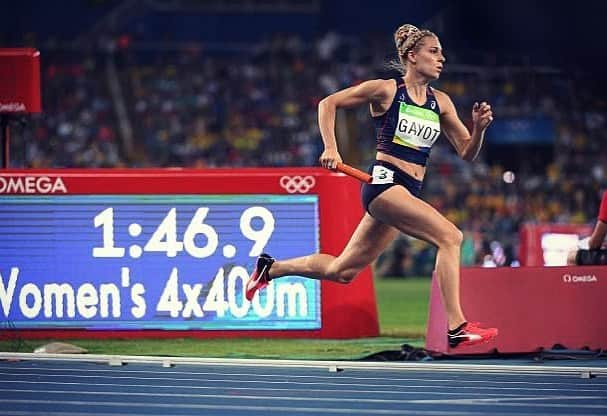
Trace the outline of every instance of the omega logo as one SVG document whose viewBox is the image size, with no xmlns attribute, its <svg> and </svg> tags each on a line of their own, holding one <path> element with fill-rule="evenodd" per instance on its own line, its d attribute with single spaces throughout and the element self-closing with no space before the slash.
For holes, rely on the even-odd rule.
<svg viewBox="0 0 607 416">
<path fill-rule="evenodd" d="M 67 193 L 67 189 L 61 177 L 35 176 L 14 177 L 8 176 L 0 176 L 0 194 L 44 194 Z"/>
<path fill-rule="evenodd" d="M 568 283 L 584 283 L 597 282 L 598 280 L 596 276 L 597 275 L 578 275 L 564 274 L 562 277 L 563 282 Z"/>
</svg>

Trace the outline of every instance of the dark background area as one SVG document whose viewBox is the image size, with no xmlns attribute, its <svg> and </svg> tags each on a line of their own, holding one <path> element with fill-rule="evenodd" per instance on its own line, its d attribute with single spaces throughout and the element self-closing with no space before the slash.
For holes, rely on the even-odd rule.
<svg viewBox="0 0 607 416">
<path fill-rule="evenodd" d="M 100 17 L 106 16 L 113 10 L 123 6 L 125 12 L 115 18 L 115 31 L 139 31 L 145 20 L 146 36 L 153 38 L 197 39 L 202 41 L 221 40 L 256 40 L 270 33 L 285 31 L 296 32 L 308 37 L 332 30 L 349 35 L 363 35 L 367 33 L 383 33 L 389 36 L 398 25 L 407 22 L 422 26 L 426 23 L 435 23 L 441 15 L 444 21 L 439 28 L 433 27 L 447 46 L 489 50 L 509 54 L 530 54 L 532 59 L 543 63 L 566 64 L 581 59 L 588 59 L 588 70 L 599 70 L 599 64 L 605 62 L 605 42 L 604 19 L 607 12 L 607 3 L 599 1 L 585 1 L 580 3 L 518 0 L 481 2 L 428 0 L 424 1 L 376 1 L 368 0 L 301 2 L 290 2 L 302 5 L 301 12 L 279 12 L 276 7 L 263 7 L 264 1 L 237 2 L 193 1 L 171 2 L 159 2 L 104 0 L 64 0 L 56 2 L 25 0 L 3 4 L 1 39 L 6 47 L 22 42 L 23 34 L 35 31 L 40 40 L 52 38 L 68 40 L 93 29 Z M 230 3 L 250 4 L 250 10 L 243 7 L 241 13 L 212 6 L 218 4 L 230 5 Z M 191 8 L 186 15 L 169 7 L 172 3 Z"/>
</svg>

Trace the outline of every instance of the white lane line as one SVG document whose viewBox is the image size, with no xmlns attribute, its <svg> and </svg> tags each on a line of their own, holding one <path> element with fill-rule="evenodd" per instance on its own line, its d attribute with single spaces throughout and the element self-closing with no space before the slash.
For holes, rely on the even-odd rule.
<svg viewBox="0 0 607 416">
<path fill-rule="evenodd" d="M 157 371 L 144 370 L 112 369 L 76 369 L 61 367 L 57 368 L 6 368 L 6 372 L 0 371 L 0 374 L 5 374 L 10 375 L 14 374 L 13 370 L 22 371 L 35 371 L 40 370 L 39 375 L 48 375 L 43 373 L 46 370 L 61 372 L 63 376 L 73 376 L 69 373 L 83 372 L 81 373 L 99 373 L 108 372 L 112 374 L 133 374 L 173 375 L 189 375 L 218 376 L 227 377 L 231 376 L 246 377 L 279 378 L 311 379 L 334 380 L 337 376 L 341 380 L 389 381 L 391 386 L 396 382 L 402 381 L 409 382 L 415 381 L 428 382 L 443 382 L 450 381 L 460 383 L 481 383 L 484 385 L 493 383 L 498 385 L 509 384 L 546 385 L 571 386 L 580 386 L 582 382 L 574 383 L 569 383 L 534 381 L 519 381 L 488 379 L 490 380 L 470 380 L 457 378 L 434 378 L 412 377 L 405 378 L 387 377 L 356 377 L 343 374 L 329 376 L 315 375 L 300 375 L 285 373 L 272 373 L 268 374 L 248 373 L 200 372 L 179 371 L 177 370 L 165 371 L 161 368 Z M 593 379 L 592 386 L 607 386 L 607 383 L 601 383 Z M 518 374 L 517 377 L 526 378 L 530 376 Z M 559 377 L 563 378 L 565 376 L 561 375 Z"/>
<path fill-rule="evenodd" d="M 146 380 L 152 381 L 157 380 L 163 381 L 190 382 L 208 383 L 210 382 L 246 384 L 287 385 L 312 385 L 317 386 L 321 385 L 326 386 L 348 387 L 383 388 L 389 388 L 393 391 L 400 388 L 407 390 L 409 385 L 384 384 L 372 383 L 348 383 L 336 381 L 332 382 L 296 381 L 290 379 L 290 376 L 285 376 L 282 381 L 259 380 L 237 380 L 222 378 L 207 378 L 203 379 L 197 378 L 184 378 L 150 377 L 122 376 L 115 375 L 113 376 L 95 375 L 74 375 L 50 374 L 43 375 L 35 373 L 23 373 L 18 375 L 12 374 L 7 375 L 14 377 L 32 376 L 40 378 L 45 377 L 53 379 L 60 379 L 70 378 L 90 380 L 95 379 L 124 380 L 135 380 L 139 381 Z M 485 386 L 453 386 L 455 387 L 479 389 L 483 389 Z M 449 389 L 449 385 L 431 385 L 430 388 L 435 388 L 440 387 Z M 515 387 L 504 387 L 504 389 L 519 390 Z M 12 380 L 18 382 L 22 380 Z M 577 383 L 576 387 L 581 386 Z M 0 375 L 4 374 L 0 371 Z"/>
<path fill-rule="evenodd" d="M 533 397 L 523 396 L 517 397 L 502 397 L 494 398 L 472 399 L 438 399 L 440 400 L 422 399 L 410 400 L 411 403 L 426 404 L 495 404 L 495 403 L 499 404 L 517 401 L 559 401 L 582 400 L 607 400 L 605 396 L 537 396 Z M 571 405 L 571 407 L 575 407 L 578 405 Z"/>
<path fill-rule="evenodd" d="M 474 372 L 487 373 L 531 373 L 548 374 L 553 373 L 566 374 L 593 371 L 603 374 L 607 374 L 607 368 L 601 367 L 588 367 L 533 365 L 513 365 L 446 363 L 441 361 L 423 362 L 390 362 L 317 360 L 254 359 L 214 358 L 137 356 L 121 355 L 81 354 L 16 353 L 6 352 L 0 352 L 0 359 L 13 360 L 38 360 L 47 361 L 98 362 L 107 363 L 113 360 L 118 360 L 126 363 L 159 364 L 169 359 L 173 364 L 185 364 L 211 366 L 259 367 L 302 368 L 326 368 L 335 366 L 346 369 L 361 369 L 381 371 L 397 370 L 402 371 L 420 370 L 428 372 L 435 371 L 446 371 L 470 373 Z"/>
<path fill-rule="evenodd" d="M 91 416 L 90 412 L 83 413 L 81 412 L 77 413 L 73 412 L 50 412 L 46 410 L 37 411 L 33 410 L 25 411 L 4 411 L 0 410 L 0 415 L 13 416 L 34 416 L 38 415 L 49 416 Z M 111 416 L 149 416 L 149 414 L 135 413 L 104 413 L 104 415 Z M 163 416 L 178 416 L 174 414 L 169 414 L 163 413 Z"/>
<path fill-rule="evenodd" d="M 12 399 L 0 399 L 0 403 L 52 404 L 98 406 L 153 407 L 168 408 L 183 408 L 194 409 L 211 407 L 226 410 L 265 410 L 278 409 L 290 412 L 316 412 L 320 410 L 323 414 L 330 413 L 361 413 L 366 414 L 377 413 L 402 414 L 402 409 L 397 410 L 379 409 L 353 409 L 318 407 L 269 406 L 252 406 L 247 404 L 242 406 L 228 405 L 185 404 L 181 403 L 161 403 L 139 402 L 114 402 L 71 400 Z M 413 400 L 398 401 L 397 404 L 403 405 L 428 404 L 471 405 L 482 406 L 529 407 L 580 409 L 607 409 L 607 405 L 578 404 L 572 405 L 549 403 L 517 403 L 474 400 L 472 399 L 458 402 L 447 400 L 443 401 Z M 259 400 L 269 401 L 274 400 L 288 400 L 283 398 L 249 396 L 241 397 L 228 396 L 216 398 Z M 295 400 L 313 402 L 318 402 L 319 398 L 295 398 Z M 344 400 L 337 399 L 330 401 L 340 402 Z M 390 403 L 385 401 L 378 401 L 383 404 Z M 92 393 L 99 395 L 97 391 Z M 448 416 L 453 413 L 447 412 Z M 599 400 L 605 397 L 598 397 Z"/>
<path fill-rule="evenodd" d="M 339 393 L 364 393 L 366 392 L 374 394 L 408 394 L 421 393 L 412 389 L 421 389 L 423 393 L 442 395 L 481 395 L 496 394 L 509 396 L 514 394 L 503 393 L 502 390 L 511 390 L 519 392 L 529 391 L 534 392 L 540 391 L 545 392 L 562 392 L 566 390 L 562 388 L 541 388 L 493 387 L 463 386 L 448 386 L 449 392 L 435 391 L 428 392 L 429 389 L 435 389 L 441 387 L 436 385 L 407 385 L 405 390 L 394 390 L 394 386 L 384 385 L 384 386 L 393 388 L 386 390 L 368 390 L 368 387 L 377 386 L 372 384 L 335 384 L 339 387 Z M 267 391 L 326 392 L 335 390 L 320 389 L 269 387 L 236 387 L 222 383 L 217 386 L 168 385 L 144 384 L 105 383 L 89 382 L 34 381 L 24 380 L 0 380 L 0 385 L 5 384 L 12 386 L 16 384 L 92 386 L 109 387 L 162 388 L 173 389 L 216 390 Z M 575 389 L 575 393 L 607 393 L 605 389 Z M 365 388 L 365 390 L 355 389 L 342 389 L 343 385 L 352 387 L 359 386 Z M 461 389 L 473 389 L 475 392 L 465 392 L 453 391 Z M 496 393 L 486 393 L 485 390 L 496 390 Z M 307 383 L 303 386 L 312 385 L 318 385 L 318 383 Z M 297 383 L 298 386 L 303 383 Z"/>
<path fill-rule="evenodd" d="M 386 409 L 368 409 L 346 408 L 316 408 L 284 406 L 218 405 L 188 404 L 174 403 L 170 404 L 158 403 L 108 402 L 74 401 L 40 400 L 0 399 L 0 403 L 30 404 L 53 404 L 83 406 L 89 408 L 93 406 L 124 407 L 161 408 L 201 409 L 226 411 L 231 410 L 240 411 L 242 415 L 252 411 L 273 412 L 279 412 L 286 415 L 297 412 L 304 413 L 321 414 L 362 414 L 366 415 L 379 414 L 408 415 L 447 416 L 463 416 L 470 415 L 470 412 L 454 412 L 426 411 L 422 410 L 418 411 L 410 411 L 403 409 L 394 410 Z M 11 412 L 9 414 L 13 415 L 15 413 Z"/>
<path fill-rule="evenodd" d="M 440 416 L 468 416 L 473 415 L 486 416 L 487 412 L 484 409 L 480 411 L 471 410 L 464 412 L 450 411 L 431 411 L 417 410 L 413 411 L 403 410 L 398 410 L 397 414 L 402 415 Z M 46 416 L 91 416 L 91 412 L 56 412 L 44 410 L 38 411 L 34 410 L 24 411 L 6 411 L 0 410 L 0 415 L 7 416 L 35 416 L 39 415 Z M 497 413 L 493 411 L 491 413 L 492 416 L 538 416 L 538 412 L 526 413 L 516 412 L 516 415 L 510 412 L 506 413 Z M 112 416 L 149 416 L 149 413 L 113 413 L 103 413 L 103 415 Z M 373 414 L 394 414 L 394 412 L 387 413 L 375 410 L 372 414 L 369 411 L 363 412 L 368 415 Z M 208 405 L 209 410 L 223 410 L 224 407 L 213 405 Z M 584 413 L 584 416 L 605 416 L 605 413 Z M 162 416 L 183 416 L 183 414 L 175 414 L 163 413 Z M 239 410 L 246 410 L 248 414 L 254 408 L 248 407 L 244 408 L 240 407 Z M 273 408 L 269 411 L 283 411 Z M 236 409 L 227 409 L 230 410 L 238 410 Z"/>
<path fill-rule="evenodd" d="M 399 405 L 406 404 L 446 404 L 483 405 L 487 404 L 498 405 L 514 405 L 519 403 L 509 403 L 516 401 L 536 401 L 583 400 L 587 401 L 594 400 L 605 400 L 605 396 L 584 396 L 558 397 L 550 396 L 499 398 L 473 399 L 446 399 L 438 400 L 416 399 L 403 400 L 359 398 L 327 397 L 271 396 L 250 395 L 210 394 L 168 393 L 124 392 L 74 391 L 66 390 L 47 390 L 43 391 L 32 389 L 0 389 L 0 391 L 5 391 L 13 393 L 26 393 L 70 395 L 83 395 L 106 396 L 170 398 L 211 399 L 225 399 L 233 401 L 241 400 L 258 401 L 280 401 L 342 403 L 363 403 Z M 607 408 L 607 405 L 563 405 L 552 403 L 546 403 L 538 404 L 528 403 L 529 406 L 540 406 L 578 408 Z"/>
<path fill-rule="evenodd" d="M 326 367 L 320 368 L 313 367 L 309 368 L 288 366 L 284 367 L 275 366 L 273 367 L 264 366 L 256 367 L 260 370 L 266 370 L 270 373 L 244 372 L 231 372 L 236 369 L 232 366 L 223 366 L 226 371 L 197 371 L 163 370 L 164 373 L 185 373 L 195 375 L 219 374 L 242 375 L 256 375 L 272 377 L 281 376 L 271 369 L 278 369 L 292 371 L 294 368 L 298 370 L 318 370 L 322 371 L 327 369 L 331 366 L 327 365 Z M 85 368 L 69 367 L 64 366 L 60 367 L 35 366 L 19 368 L 12 365 L 4 366 L 0 360 L 0 370 L 17 370 L 32 369 L 62 371 L 79 371 L 84 372 L 88 371 L 107 372 L 129 372 L 152 373 L 156 372 L 152 370 L 133 370 L 126 367 L 104 368 L 89 369 Z M 544 378 L 548 379 L 558 377 L 563 377 L 564 374 L 535 374 L 519 373 L 497 374 L 490 372 L 477 371 L 466 373 L 465 377 L 476 377 L 488 374 L 497 379 L 501 377 L 509 377 L 526 378 L 531 376 L 539 378 Z M 451 380 L 457 380 L 463 376 L 461 371 L 453 371 L 445 370 L 444 373 Z M 390 368 L 390 373 L 382 377 L 367 377 L 374 379 L 393 379 L 393 373 L 400 372 Z M 349 369 L 354 372 L 365 372 L 375 374 L 387 372 L 383 371 L 378 372 L 363 368 Z M 423 369 L 416 369 L 411 371 L 424 374 L 433 375 L 434 371 L 426 371 Z M 101 363 L 83 362 L 77 364 L 87 364 L 97 366 L 103 365 L 108 363 Z M 298 375 L 298 377 L 323 377 L 315 375 Z M 179 368 L 192 367 L 197 367 L 190 364 L 185 364 Z M 219 365 L 210 365 L 206 367 L 223 367 Z M 169 361 L 174 364 L 179 365 L 168 358 L 164 361 Z M 152 365 L 161 363 L 145 363 L 145 365 Z M 476 382 L 483 382 L 486 380 L 476 380 Z M 142 365 L 140 362 L 135 365 Z M 429 377 L 424 379 L 431 380 Z M 37 364 L 35 361 L 31 364 Z"/>
<path fill-rule="evenodd" d="M 445 399 L 433 400 L 427 399 L 411 400 L 406 403 L 413 404 L 446 405 L 465 405 L 486 406 L 527 407 L 557 408 L 578 409 L 607 409 L 607 404 L 564 404 L 554 403 L 554 401 L 561 401 L 582 400 L 586 401 L 595 400 L 606 400 L 605 396 L 571 396 L 567 397 L 541 396 L 536 397 L 502 398 L 472 399 Z M 543 403 L 530 403 L 534 401 L 543 401 Z M 521 402 L 526 403 L 514 403 L 514 401 Z"/>
<path fill-rule="evenodd" d="M 111 391 L 105 392 L 81 390 L 82 391 L 56 390 L 16 389 L 0 389 L 0 392 L 21 393 L 32 393 L 50 395 L 80 395 L 111 396 L 167 398 L 216 399 L 230 400 L 275 401 L 311 402 L 348 403 L 373 403 L 398 405 L 404 403 L 411 401 L 409 400 L 401 400 L 357 397 L 353 398 L 335 397 L 312 397 L 290 396 L 250 395 L 214 394 L 171 393 L 160 393 Z"/>
</svg>

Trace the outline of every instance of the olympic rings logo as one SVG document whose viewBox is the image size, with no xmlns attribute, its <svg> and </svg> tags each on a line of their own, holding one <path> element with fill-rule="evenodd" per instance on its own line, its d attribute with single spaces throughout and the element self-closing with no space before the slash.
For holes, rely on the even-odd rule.
<svg viewBox="0 0 607 416">
<path fill-rule="evenodd" d="M 280 186 L 284 188 L 287 192 L 291 194 L 299 192 L 300 193 L 307 193 L 314 187 L 316 182 L 314 177 L 310 176 L 304 176 L 306 177 L 298 176 L 291 177 L 289 176 L 282 176 L 280 179 Z"/>
</svg>

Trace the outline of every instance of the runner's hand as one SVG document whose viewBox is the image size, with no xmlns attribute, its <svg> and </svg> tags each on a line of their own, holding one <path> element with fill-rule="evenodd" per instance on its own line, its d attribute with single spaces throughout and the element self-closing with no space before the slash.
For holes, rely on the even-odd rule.
<svg viewBox="0 0 607 416">
<path fill-rule="evenodd" d="M 472 113 L 472 118 L 474 127 L 479 129 L 482 131 L 486 129 L 489 126 L 493 119 L 493 115 L 492 113 L 491 106 L 486 102 L 479 103 L 475 102 L 473 106 Z"/>
<path fill-rule="evenodd" d="M 319 161 L 322 167 L 329 169 L 336 169 L 338 163 L 342 162 L 342 159 L 339 153 L 336 149 L 325 149 L 319 158 Z"/>
</svg>

